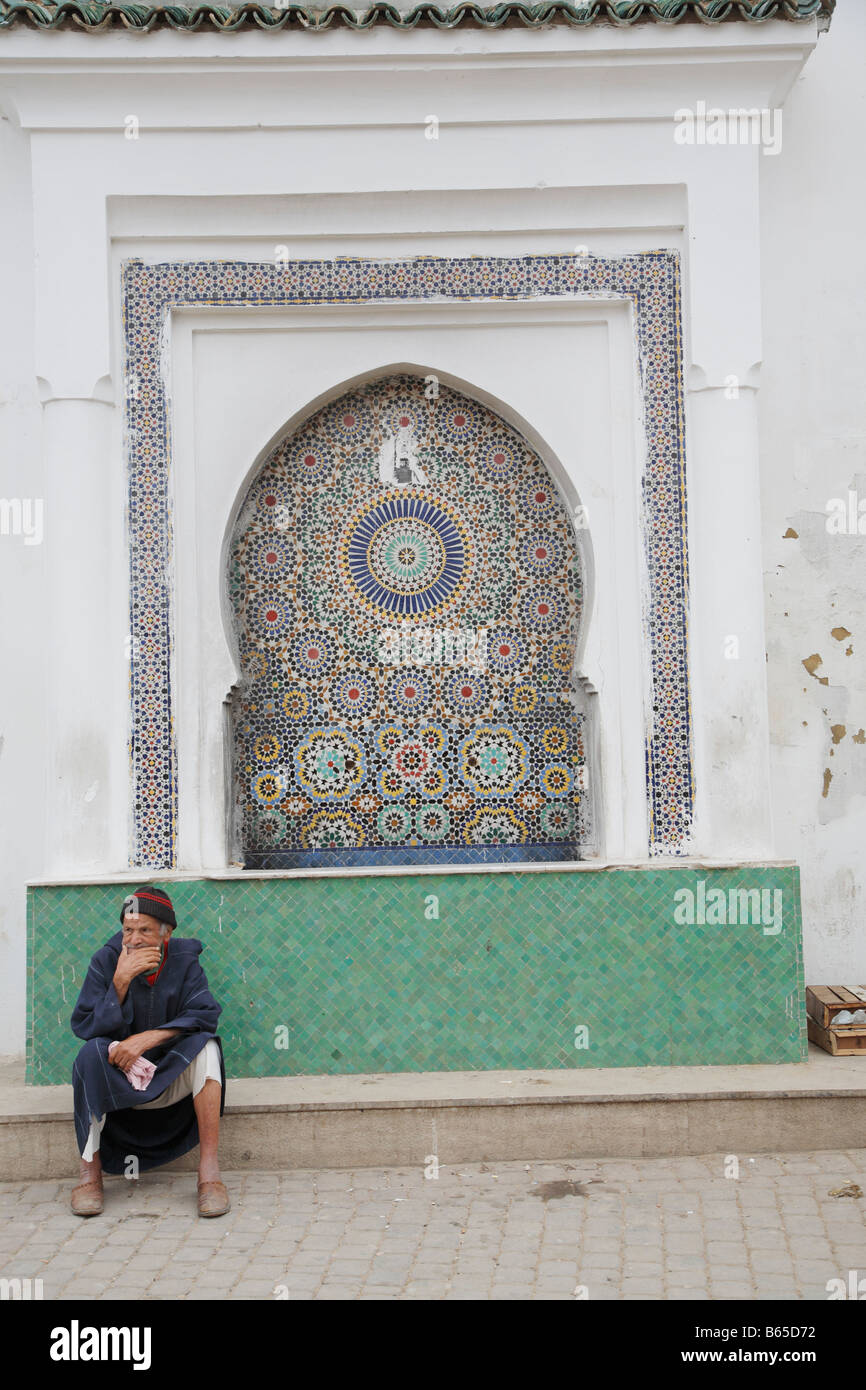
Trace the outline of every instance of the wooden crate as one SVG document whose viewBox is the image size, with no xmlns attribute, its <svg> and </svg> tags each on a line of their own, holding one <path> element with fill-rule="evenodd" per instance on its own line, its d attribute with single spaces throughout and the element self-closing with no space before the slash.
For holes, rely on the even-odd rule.
<svg viewBox="0 0 866 1390">
<path fill-rule="evenodd" d="M 866 1008 L 866 986 L 813 986 L 806 989 L 808 1038 L 833 1055 L 866 1055 L 866 1025 L 834 1025 L 833 1020 L 838 1013 L 846 1009 L 853 1011 L 858 1008 Z"/>
</svg>

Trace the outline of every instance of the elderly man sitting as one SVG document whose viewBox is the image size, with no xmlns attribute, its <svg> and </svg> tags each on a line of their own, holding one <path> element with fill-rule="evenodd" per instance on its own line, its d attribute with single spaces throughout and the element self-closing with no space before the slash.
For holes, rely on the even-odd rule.
<svg viewBox="0 0 866 1390">
<path fill-rule="evenodd" d="M 102 1173 L 135 1173 L 162 1165 L 200 1145 L 198 1209 L 201 1216 L 220 1216 L 229 1210 L 229 1197 L 220 1177 L 217 1155 L 219 1120 L 224 1108 L 225 1074 L 220 1041 L 214 1032 L 221 1009 L 211 994 L 199 958 L 203 945 L 193 938 L 171 940 L 176 918 L 170 899 L 161 889 L 146 885 L 125 900 L 120 915 L 122 929 L 93 956 L 70 1022 L 76 1036 L 86 1040 L 73 1066 L 76 1135 L 81 1156 L 81 1181 L 71 1194 L 72 1211 L 81 1216 L 97 1215 L 103 1211 Z"/>
</svg>

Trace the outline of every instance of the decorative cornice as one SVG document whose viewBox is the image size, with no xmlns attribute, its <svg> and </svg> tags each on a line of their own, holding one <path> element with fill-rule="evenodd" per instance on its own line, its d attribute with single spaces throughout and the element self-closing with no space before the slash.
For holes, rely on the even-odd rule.
<svg viewBox="0 0 866 1390">
<path fill-rule="evenodd" d="M 837 0 L 589 0 L 585 1 L 547 0 L 535 5 L 516 0 L 489 6 L 464 1 L 449 8 L 426 2 L 404 9 L 382 0 L 365 8 L 354 9 L 342 3 L 318 7 L 292 3 L 278 8 L 249 2 L 233 6 L 208 3 L 184 5 L 158 5 L 90 0 L 63 0 L 59 3 L 37 3 L 33 0 L 0 0 L 0 30 L 25 25 L 37 30 L 80 29 L 93 33 L 122 27 L 139 33 L 164 28 L 193 32 L 198 30 L 231 32 L 242 28 L 323 30 L 340 25 L 350 29 L 366 29 L 380 23 L 407 30 L 424 24 L 446 29 L 467 25 L 496 29 L 507 25 L 537 28 L 555 23 L 584 27 L 600 22 L 625 27 L 651 22 L 673 25 L 688 21 L 714 25 L 735 21 L 762 23 L 772 19 L 801 22 L 817 17 L 829 21 Z"/>
</svg>

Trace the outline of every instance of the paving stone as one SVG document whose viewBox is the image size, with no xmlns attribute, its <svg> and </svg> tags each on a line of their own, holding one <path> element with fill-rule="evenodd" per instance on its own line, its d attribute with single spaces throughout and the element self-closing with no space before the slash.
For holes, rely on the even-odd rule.
<svg viewBox="0 0 866 1390">
<path fill-rule="evenodd" d="M 664 1243 L 666 1249 L 672 1253 L 684 1253 L 701 1254 L 704 1249 L 704 1239 L 701 1231 L 686 1233 L 673 1233 L 667 1237 Z"/>
<path fill-rule="evenodd" d="M 666 1272 L 665 1281 L 669 1288 L 695 1288 L 704 1286 L 707 1282 L 708 1272 L 704 1267 L 697 1269 L 679 1269 Z"/>
<path fill-rule="evenodd" d="M 664 1257 L 664 1264 L 666 1269 L 671 1271 L 695 1269 L 704 1269 L 707 1265 L 707 1257 L 703 1254 L 675 1251 L 666 1253 Z"/>
<path fill-rule="evenodd" d="M 756 1250 L 751 1252 L 750 1259 L 751 1265 L 757 1276 L 767 1273 L 792 1274 L 793 1264 L 790 1254 L 785 1250 Z"/>
<path fill-rule="evenodd" d="M 286 1286 L 292 1299 L 572 1300 L 577 1285 L 588 1285 L 591 1299 L 826 1299 L 826 1282 L 856 1268 L 866 1278 L 866 1204 L 842 1203 L 826 1194 L 848 1176 L 866 1182 L 866 1149 L 839 1154 L 755 1156 L 736 1182 L 724 1178 L 722 1158 L 467 1165 L 441 1169 L 438 1183 L 426 1183 L 420 1169 L 228 1174 L 234 1209 L 218 1226 L 196 1218 L 189 1175 L 150 1174 L 131 1189 L 120 1183 L 106 1184 L 106 1213 L 95 1223 L 82 1224 L 68 1212 L 68 1183 L 0 1183 L 0 1272 L 5 1278 L 41 1277 L 49 1298 L 224 1299 L 274 1298 L 274 1287 Z M 590 1196 L 540 1202 L 538 1184 L 563 1178 L 586 1183 Z"/>
<path fill-rule="evenodd" d="M 838 1266 L 834 1261 L 827 1259 L 817 1259 L 813 1258 L 808 1260 L 794 1259 L 794 1273 L 796 1278 L 802 1282 L 825 1281 L 831 1278 L 840 1277 L 840 1272 Z"/>
<path fill-rule="evenodd" d="M 663 1283 L 661 1277 L 641 1277 L 628 1275 L 624 1279 L 621 1286 L 622 1294 L 625 1298 L 643 1295 L 659 1299 L 663 1298 Z"/>
<path fill-rule="evenodd" d="M 664 1271 L 664 1266 L 661 1260 L 651 1261 L 632 1260 L 627 1258 L 624 1262 L 624 1279 L 639 1278 L 661 1278 Z"/>
<path fill-rule="evenodd" d="M 712 1263 L 716 1262 L 723 1263 L 746 1263 L 747 1253 L 745 1243 L 734 1241 L 709 1241 L 706 1247 L 706 1258 Z"/>
</svg>

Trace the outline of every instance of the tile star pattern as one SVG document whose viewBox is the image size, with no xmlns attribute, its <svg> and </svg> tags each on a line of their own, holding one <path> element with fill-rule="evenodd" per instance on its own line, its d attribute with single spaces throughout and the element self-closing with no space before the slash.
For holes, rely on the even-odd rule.
<svg viewBox="0 0 866 1390">
<path fill-rule="evenodd" d="M 525 299 L 544 297 L 629 299 L 633 305 L 647 444 L 642 520 L 650 595 L 646 639 L 653 681 L 651 722 L 645 739 L 650 854 L 687 853 L 694 801 L 687 640 L 688 589 L 680 270 L 677 252 L 659 251 L 607 258 L 560 255 L 446 258 L 422 257 L 403 262 L 356 260 L 262 262 L 204 261 L 147 264 L 137 260 L 124 263 L 122 291 L 126 381 L 126 442 L 129 470 L 131 772 L 134 832 L 129 862 L 143 868 L 172 868 L 176 865 L 177 761 L 172 714 L 172 542 L 169 479 L 171 440 L 165 389 L 168 316 L 174 308 L 255 307 L 424 300 Z M 434 566 L 454 551 L 461 518 L 400 514 L 373 557 L 380 578 L 400 545 L 401 528 L 426 539 L 424 564 Z M 496 833 L 495 819 L 505 834 L 507 817 L 487 805 L 479 813 L 479 834 Z M 284 605 L 273 600 L 260 617 L 276 631 L 290 617 Z M 440 588 L 430 599 L 457 602 L 446 566 L 439 575 Z M 373 690 L 353 684 L 343 693 L 344 702 L 372 699 Z M 509 469 L 507 449 L 495 449 L 488 467 Z M 317 825 L 326 839 L 335 811 L 327 810 Z M 377 601 L 370 575 L 364 603 Z M 551 811 L 546 822 L 559 825 L 559 811 Z M 400 707 L 400 696 L 392 691 L 393 709 Z M 531 702 L 531 693 L 521 692 L 516 699 Z M 307 717 L 297 699 L 298 719 Z"/>
<path fill-rule="evenodd" d="M 233 701 L 236 830 L 243 864 L 261 869 L 388 863 L 574 859 L 590 835 L 587 714 L 571 681 L 584 591 L 576 533 L 543 462 L 527 442 L 496 413 L 440 382 L 404 373 L 369 383 L 323 408 L 273 451 L 251 486 L 239 513 L 230 550 L 230 587 L 243 679 Z M 406 462 L 391 469 L 389 449 L 402 437 Z"/>
</svg>

